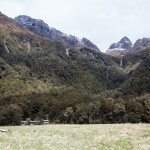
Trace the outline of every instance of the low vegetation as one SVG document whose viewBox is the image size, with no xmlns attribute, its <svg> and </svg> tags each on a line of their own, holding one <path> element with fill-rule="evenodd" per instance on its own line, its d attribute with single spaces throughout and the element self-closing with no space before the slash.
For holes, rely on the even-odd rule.
<svg viewBox="0 0 150 150">
<path fill-rule="evenodd" d="M 7 149 L 16 150 L 21 150 L 19 149 L 26 150 L 28 149 L 37 150 L 64 150 L 101 150 L 150 150 L 150 125 L 146 124 L 123 124 L 117 125 L 119 124 L 107 125 L 102 124 L 100 125 L 54 125 L 32 126 L 23 126 L 15 127 L 17 126 L 9 127 L 1 127 L 10 131 L 7 133 L 4 132 L 0 133 L 0 149 L 7 150 Z"/>
</svg>

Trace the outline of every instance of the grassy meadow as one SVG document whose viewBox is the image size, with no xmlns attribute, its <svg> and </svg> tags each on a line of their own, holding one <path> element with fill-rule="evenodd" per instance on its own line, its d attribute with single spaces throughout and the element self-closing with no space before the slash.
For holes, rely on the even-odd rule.
<svg viewBox="0 0 150 150">
<path fill-rule="evenodd" d="M 18 126 L 0 127 L 2 129 L 7 129 L 11 132 L 8 133 L 0 132 L 0 150 L 150 150 L 150 124 L 100 124 L 98 125 L 54 125 L 32 126 Z"/>
</svg>

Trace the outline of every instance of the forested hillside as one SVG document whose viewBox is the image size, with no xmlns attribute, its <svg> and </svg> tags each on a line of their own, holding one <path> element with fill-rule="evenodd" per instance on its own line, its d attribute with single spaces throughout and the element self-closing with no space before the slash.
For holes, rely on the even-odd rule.
<svg viewBox="0 0 150 150">
<path fill-rule="evenodd" d="M 52 122 L 59 123 L 105 123 L 128 122 L 150 122 L 150 96 L 149 92 L 150 86 L 150 63 L 149 54 L 150 50 L 148 49 L 139 53 L 134 53 L 124 56 L 123 61 L 123 66 L 120 66 L 120 58 L 108 56 L 102 52 L 82 46 L 79 47 L 69 48 L 62 42 L 45 38 L 33 33 L 17 23 L 14 19 L 9 18 L 1 13 L 0 16 L 0 125 L 20 124 L 20 121 L 28 118 L 35 119 L 48 119 Z"/>
</svg>

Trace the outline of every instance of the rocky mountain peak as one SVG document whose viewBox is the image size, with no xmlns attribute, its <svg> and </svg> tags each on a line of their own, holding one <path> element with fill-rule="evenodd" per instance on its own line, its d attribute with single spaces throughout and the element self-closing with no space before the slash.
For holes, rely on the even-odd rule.
<svg viewBox="0 0 150 150">
<path fill-rule="evenodd" d="M 89 48 L 91 48 L 95 49 L 99 51 L 98 47 L 95 45 L 89 40 L 85 38 L 84 38 L 81 40 L 74 36 L 70 35 L 68 35 L 60 31 L 55 29 L 56 28 L 51 28 L 43 21 L 38 19 L 34 19 L 28 16 L 22 15 L 19 16 L 14 19 L 19 23 L 17 24 L 19 24 L 23 26 L 29 30 L 43 37 L 44 37 L 54 40 L 62 42 L 69 47 L 76 47 L 81 46 Z"/>
<path fill-rule="evenodd" d="M 131 50 L 132 48 L 132 43 L 129 38 L 125 36 L 125 37 L 122 38 L 119 42 L 115 43 L 114 43 L 108 48 L 111 49 L 118 49 Z"/>
<path fill-rule="evenodd" d="M 132 46 L 132 42 L 131 42 L 128 37 L 124 37 L 117 43 L 115 43 L 110 46 L 106 53 L 106 54 L 117 57 L 121 57 L 121 56 L 126 54 L 128 53 L 132 53 L 145 50 L 145 49 L 150 48 L 150 38 L 146 38 L 138 39 Z"/>
<path fill-rule="evenodd" d="M 129 38 L 125 36 L 126 37 L 124 37 L 119 41 L 122 43 L 132 43 Z"/>
<path fill-rule="evenodd" d="M 15 20 L 21 25 L 33 32 L 41 36 L 44 36 L 48 38 L 51 36 L 52 38 L 52 36 L 49 31 L 50 31 L 49 27 L 44 21 L 31 18 L 31 17 L 23 15 L 21 15 L 15 18 Z"/>
</svg>

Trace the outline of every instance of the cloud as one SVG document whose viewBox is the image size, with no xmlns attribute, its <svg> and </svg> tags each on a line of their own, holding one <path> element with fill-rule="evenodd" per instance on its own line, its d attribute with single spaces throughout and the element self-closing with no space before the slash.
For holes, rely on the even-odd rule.
<svg viewBox="0 0 150 150">
<path fill-rule="evenodd" d="M 150 0 L 128 0 L 124 1 L 118 0 L 41 0 L 26 0 L 22 1 L 18 0 L 0 0 L 0 8 L 2 12 L 11 17 L 14 17 L 21 14 L 25 14 L 35 18 L 42 19 L 49 24 L 50 27 L 54 27 L 66 33 L 75 35 L 79 37 L 79 38 L 84 37 L 88 38 L 97 45 L 98 45 L 101 50 L 107 50 L 110 44 L 119 40 L 124 36 L 128 36 L 131 40 L 135 41 L 136 39 L 141 38 L 146 36 L 150 36 L 150 32 L 149 28 L 150 24 L 150 10 L 149 8 L 150 4 Z"/>
</svg>

